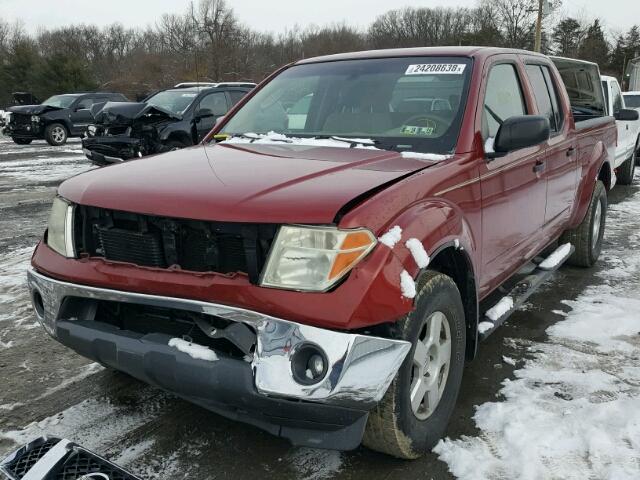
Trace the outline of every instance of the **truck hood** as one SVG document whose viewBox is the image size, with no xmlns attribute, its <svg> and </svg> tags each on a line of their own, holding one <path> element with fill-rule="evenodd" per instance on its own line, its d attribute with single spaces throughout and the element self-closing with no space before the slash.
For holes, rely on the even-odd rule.
<svg viewBox="0 0 640 480">
<path fill-rule="evenodd" d="M 47 105 L 21 105 L 17 106 L 8 107 L 8 111 L 13 113 L 29 115 L 38 115 L 44 113 L 48 111 L 56 110 L 60 110 L 60 107 L 56 107 Z"/>
<path fill-rule="evenodd" d="M 198 146 L 119 164 L 81 174 L 66 181 L 59 188 L 60 195 L 76 203 L 110 209 L 170 217 L 233 222 L 332 224 L 341 208 L 354 199 L 434 164 L 429 161 L 403 157 L 397 152 L 373 149 L 294 145 L 218 144 Z"/>
<path fill-rule="evenodd" d="M 92 111 L 96 123 L 106 125 L 129 125 L 133 124 L 135 120 L 145 117 L 152 117 L 156 120 L 169 119 L 181 120 L 181 117 L 166 109 L 145 103 L 127 102 L 108 102 L 103 106 Z"/>
</svg>

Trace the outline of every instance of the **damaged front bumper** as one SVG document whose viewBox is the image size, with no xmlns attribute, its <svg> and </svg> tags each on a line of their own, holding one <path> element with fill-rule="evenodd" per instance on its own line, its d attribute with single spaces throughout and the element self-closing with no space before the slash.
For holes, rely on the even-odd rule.
<svg viewBox="0 0 640 480">
<path fill-rule="evenodd" d="M 82 139 L 82 146 L 83 152 L 89 160 L 98 165 L 102 166 L 122 162 L 129 159 L 141 156 L 142 147 L 140 139 L 129 137 L 125 135 L 116 135 L 112 136 L 106 136 L 86 137 Z"/>
<path fill-rule="evenodd" d="M 37 318 L 46 330 L 60 342 L 87 357 L 157 386 L 223 415 L 250 423 L 300 445 L 338 449 L 353 449 L 360 443 L 369 411 L 384 395 L 410 348 L 408 342 L 351 333 L 336 332 L 276 318 L 253 311 L 212 303 L 98 288 L 58 281 L 29 269 L 28 282 Z M 106 301 L 177 309 L 244 324 L 255 330 L 255 350 L 251 362 L 218 353 L 217 361 L 198 360 L 167 345 L 172 336 L 160 333 L 137 333 L 93 320 L 91 301 Z M 296 357 L 307 348 L 312 348 L 324 357 L 326 367 L 321 377 L 313 383 L 294 374 Z"/>
</svg>

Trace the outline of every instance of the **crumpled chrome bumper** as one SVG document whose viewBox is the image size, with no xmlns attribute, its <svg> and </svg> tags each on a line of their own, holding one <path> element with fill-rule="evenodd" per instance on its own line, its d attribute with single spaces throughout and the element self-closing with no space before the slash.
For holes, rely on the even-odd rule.
<svg viewBox="0 0 640 480">
<path fill-rule="evenodd" d="M 59 281 L 41 274 L 30 268 L 27 277 L 32 299 L 38 320 L 49 333 L 56 338 L 56 322 L 67 323 L 84 319 L 65 318 L 64 300 L 69 297 L 102 300 L 178 309 L 205 314 L 248 325 L 256 331 L 257 339 L 255 354 L 251 364 L 256 389 L 258 394 L 345 406 L 371 407 L 381 400 L 410 349 L 408 342 L 358 334 L 337 332 L 296 323 L 241 308 L 193 300 L 158 296 L 99 288 Z M 328 364 L 326 372 L 320 381 L 311 385 L 304 385 L 298 382 L 293 374 L 291 360 L 299 348 L 307 345 L 318 346 L 324 353 Z"/>
</svg>

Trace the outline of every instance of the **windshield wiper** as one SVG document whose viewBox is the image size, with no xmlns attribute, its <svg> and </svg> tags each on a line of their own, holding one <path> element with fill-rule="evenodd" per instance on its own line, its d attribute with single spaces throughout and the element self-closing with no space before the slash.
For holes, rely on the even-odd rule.
<svg viewBox="0 0 640 480">
<path fill-rule="evenodd" d="M 329 139 L 344 142 L 350 144 L 350 148 L 354 148 L 360 145 L 365 146 L 373 146 L 380 142 L 376 140 L 368 139 L 355 140 L 347 138 L 337 136 L 329 135 L 322 135 L 318 136 L 315 136 L 311 138 L 322 140 L 325 139 Z"/>
<path fill-rule="evenodd" d="M 253 143 L 254 141 L 259 140 L 263 138 L 268 138 L 269 141 L 278 142 L 289 143 L 293 143 L 293 140 L 286 138 L 282 139 L 278 138 L 273 138 L 264 136 L 260 136 L 260 134 L 241 133 L 237 134 L 230 134 L 228 138 L 243 138 L 251 140 L 249 143 Z"/>
</svg>

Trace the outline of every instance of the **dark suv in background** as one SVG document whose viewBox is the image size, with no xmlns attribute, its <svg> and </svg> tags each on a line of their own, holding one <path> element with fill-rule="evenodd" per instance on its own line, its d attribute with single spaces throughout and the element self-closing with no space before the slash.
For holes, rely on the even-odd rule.
<svg viewBox="0 0 640 480">
<path fill-rule="evenodd" d="M 16 144 L 29 144 L 35 139 L 45 139 L 51 146 L 63 145 L 69 137 L 80 137 L 88 126 L 94 120 L 90 109 L 103 105 L 109 101 L 127 102 L 127 98 L 123 95 L 118 93 L 80 93 L 55 95 L 38 105 L 19 105 L 8 108 L 9 120 L 4 130 L 4 134 L 11 137 Z"/>
<path fill-rule="evenodd" d="M 222 116 L 256 85 L 251 83 L 195 83 L 181 83 L 170 89 L 160 91 L 153 94 L 140 103 L 111 102 L 98 109 L 94 109 L 95 123 L 87 129 L 87 135 L 82 142 L 84 154 L 95 164 L 104 165 L 144 156 L 178 149 L 199 143 L 212 128 L 218 118 Z"/>
</svg>

